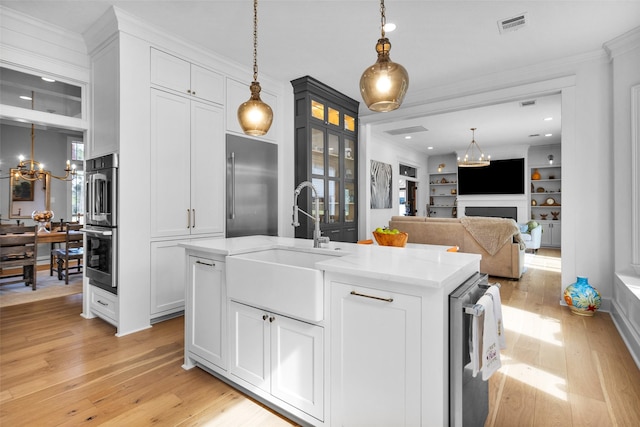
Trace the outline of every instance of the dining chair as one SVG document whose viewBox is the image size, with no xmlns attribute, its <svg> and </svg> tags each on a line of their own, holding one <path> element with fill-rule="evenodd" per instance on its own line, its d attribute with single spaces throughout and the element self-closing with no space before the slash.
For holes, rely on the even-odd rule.
<svg viewBox="0 0 640 427">
<path fill-rule="evenodd" d="M 37 226 L 3 225 L 0 229 L 0 270 L 3 272 L 8 269 L 10 271 L 17 268 L 22 268 L 22 277 L 26 286 L 32 285 L 32 290 L 36 291 L 37 265 Z M 2 277 L 8 277 L 21 276 L 14 274 Z"/>
<path fill-rule="evenodd" d="M 64 247 L 58 248 L 52 250 L 52 257 L 55 261 L 51 263 L 50 271 L 56 270 L 59 281 L 64 278 L 65 284 L 69 284 L 69 274 L 79 274 L 83 272 L 83 264 L 82 262 L 84 253 L 83 248 L 83 235 L 79 230 L 84 226 L 76 223 L 67 223 L 65 226 L 65 238 Z M 70 264 L 75 261 L 75 265 Z"/>
<path fill-rule="evenodd" d="M 53 271 L 58 269 L 53 267 L 56 265 L 57 257 L 57 249 L 63 248 L 64 242 L 51 242 L 50 259 L 50 276 L 53 276 Z M 51 226 L 51 231 L 55 230 L 60 233 L 65 232 L 65 224 L 69 224 L 76 225 L 80 223 L 76 221 L 74 222 L 65 222 L 61 220 L 56 228 L 52 222 Z"/>
</svg>

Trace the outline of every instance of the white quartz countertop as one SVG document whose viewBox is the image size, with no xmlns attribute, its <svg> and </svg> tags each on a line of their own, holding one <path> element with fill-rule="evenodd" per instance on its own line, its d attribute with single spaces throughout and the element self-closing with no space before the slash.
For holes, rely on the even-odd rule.
<svg viewBox="0 0 640 427">
<path fill-rule="evenodd" d="M 340 255 L 330 259 L 316 263 L 316 268 L 328 272 L 344 274 L 405 284 L 439 288 L 453 278 L 472 274 L 478 270 L 481 256 L 476 254 L 456 253 L 447 252 L 448 246 L 409 244 L 405 248 L 337 242 L 330 242 L 328 246 L 319 249 L 313 248 L 313 241 L 309 239 L 300 239 L 284 237 L 262 236 L 248 236 L 235 238 L 201 239 L 179 244 L 184 248 L 202 253 L 221 256 L 230 256 L 275 248 L 281 248 Z"/>
</svg>

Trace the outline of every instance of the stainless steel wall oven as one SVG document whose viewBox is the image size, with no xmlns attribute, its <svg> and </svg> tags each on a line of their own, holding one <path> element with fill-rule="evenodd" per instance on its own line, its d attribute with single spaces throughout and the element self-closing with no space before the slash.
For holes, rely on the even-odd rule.
<svg viewBox="0 0 640 427">
<path fill-rule="evenodd" d="M 118 157 L 116 153 L 104 156 L 87 160 L 85 170 L 86 193 L 85 226 L 83 230 L 86 236 L 85 251 L 85 271 L 91 285 L 97 286 L 117 295 L 117 258 L 118 239 L 117 232 L 118 214 L 117 210 L 118 194 Z"/>
</svg>

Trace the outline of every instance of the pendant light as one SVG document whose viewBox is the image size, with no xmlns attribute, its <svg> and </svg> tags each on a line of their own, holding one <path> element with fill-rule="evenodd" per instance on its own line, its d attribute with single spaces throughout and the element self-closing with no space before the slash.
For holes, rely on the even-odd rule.
<svg viewBox="0 0 640 427">
<path fill-rule="evenodd" d="M 237 114 L 239 123 L 245 134 L 253 136 L 261 136 L 267 133 L 271 125 L 273 118 L 273 113 L 271 107 L 262 101 L 260 97 L 261 86 L 257 79 L 258 72 L 257 59 L 257 9 L 258 1 L 254 0 L 254 25 L 253 38 L 254 42 L 253 47 L 253 81 L 250 86 L 251 94 L 250 99 L 239 106 Z"/>
<path fill-rule="evenodd" d="M 364 102 L 370 110 L 378 112 L 386 112 L 394 110 L 400 107 L 406 94 L 409 83 L 409 77 L 407 71 L 402 65 L 392 62 L 389 56 L 391 45 L 389 39 L 385 37 L 385 29 L 386 21 L 384 0 L 380 0 L 381 22 L 381 36 L 376 45 L 376 50 L 378 57 L 376 63 L 365 70 L 362 75 L 360 81 L 360 89 Z"/>
<path fill-rule="evenodd" d="M 475 130 L 478 128 L 471 128 L 472 132 L 472 140 L 469 146 L 466 151 L 464 158 L 458 157 L 457 161 L 458 167 L 482 167 L 489 166 L 490 162 L 490 156 L 485 156 L 484 154 L 475 140 Z"/>
</svg>

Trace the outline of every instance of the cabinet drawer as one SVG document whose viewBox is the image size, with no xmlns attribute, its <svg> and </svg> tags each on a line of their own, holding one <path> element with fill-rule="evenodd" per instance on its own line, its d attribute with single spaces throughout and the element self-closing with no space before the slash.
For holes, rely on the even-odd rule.
<svg viewBox="0 0 640 427">
<path fill-rule="evenodd" d="M 118 310 L 118 296 L 96 287 L 90 285 L 90 310 L 103 315 L 116 322 Z"/>
</svg>

